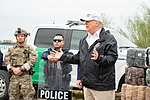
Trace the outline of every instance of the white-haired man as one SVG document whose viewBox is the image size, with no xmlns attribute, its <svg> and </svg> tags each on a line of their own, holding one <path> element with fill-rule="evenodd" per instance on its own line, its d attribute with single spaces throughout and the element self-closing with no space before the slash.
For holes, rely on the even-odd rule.
<svg viewBox="0 0 150 100">
<path fill-rule="evenodd" d="M 117 48 L 117 42 L 113 35 L 108 31 L 106 31 L 103 27 L 102 21 L 100 15 L 95 13 L 88 13 L 85 18 L 81 19 L 81 21 L 85 21 L 87 33 L 87 36 L 80 40 L 79 48 L 79 52 L 76 55 L 72 56 L 54 51 L 55 58 L 56 58 L 65 62 L 74 63 L 79 64 L 79 80 L 77 80 L 77 85 L 81 88 L 82 85 L 84 92 L 84 96 L 85 100 L 115 100 L 115 63 L 118 57 Z"/>
</svg>

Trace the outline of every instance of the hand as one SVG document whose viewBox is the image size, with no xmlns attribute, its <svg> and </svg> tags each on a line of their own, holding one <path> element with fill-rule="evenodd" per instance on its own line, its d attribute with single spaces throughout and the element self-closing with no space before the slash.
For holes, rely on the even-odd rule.
<svg viewBox="0 0 150 100">
<path fill-rule="evenodd" d="M 57 60 L 60 59 L 61 55 L 62 57 L 63 51 L 59 52 L 55 50 L 54 50 L 50 52 L 52 53 L 51 54 L 54 58 L 55 59 Z"/>
<path fill-rule="evenodd" d="M 91 59 L 96 60 L 98 59 L 98 53 L 96 49 L 94 48 Z"/>
<path fill-rule="evenodd" d="M 51 54 L 47 56 L 48 60 L 51 62 L 55 62 L 59 59 L 55 59 Z"/>
<path fill-rule="evenodd" d="M 22 74 L 23 72 L 19 70 L 21 69 L 13 67 L 12 66 L 12 70 L 14 74 L 18 75 L 18 76 Z"/>
<path fill-rule="evenodd" d="M 81 80 L 77 80 L 76 83 L 76 84 L 80 90 L 82 88 L 82 84 Z"/>
</svg>

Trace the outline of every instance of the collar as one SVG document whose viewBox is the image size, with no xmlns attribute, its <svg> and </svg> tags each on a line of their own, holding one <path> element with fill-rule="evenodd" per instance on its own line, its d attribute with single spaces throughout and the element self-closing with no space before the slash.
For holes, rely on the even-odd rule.
<svg viewBox="0 0 150 100">
<path fill-rule="evenodd" d="M 102 29 L 101 27 L 100 29 L 96 31 L 96 34 L 99 36 Z"/>
<path fill-rule="evenodd" d="M 18 43 L 14 45 L 16 46 L 14 47 L 25 47 L 26 45 L 26 44 L 19 46 Z"/>
</svg>

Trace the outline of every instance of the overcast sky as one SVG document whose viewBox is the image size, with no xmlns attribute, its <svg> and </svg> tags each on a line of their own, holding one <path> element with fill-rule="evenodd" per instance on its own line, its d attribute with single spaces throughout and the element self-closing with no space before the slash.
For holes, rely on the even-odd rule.
<svg viewBox="0 0 150 100">
<path fill-rule="evenodd" d="M 150 5 L 150 0 L 0 0 L 0 40 L 11 40 L 15 39 L 13 35 L 14 31 L 15 33 L 16 28 L 20 27 L 25 29 L 29 32 L 32 32 L 33 27 L 40 24 L 51 24 L 55 21 L 55 24 L 66 24 L 67 20 L 79 20 L 83 16 L 90 11 L 100 13 L 102 13 L 111 18 L 112 22 L 116 26 L 122 23 L 122 19 L 125 20 L 130 16 L 134 16 L 136 14 L 141 12 L 141 4 L 143 4 Z"/>
</svg>

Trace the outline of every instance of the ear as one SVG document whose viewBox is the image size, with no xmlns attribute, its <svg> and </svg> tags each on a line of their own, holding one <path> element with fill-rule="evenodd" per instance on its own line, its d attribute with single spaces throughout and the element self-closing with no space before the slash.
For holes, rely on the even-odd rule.
<svg viewBox="0 0 150 100">
<path fill-rule="evenodd" d="M 63 46 L 65 42 L 63 39 Z"/>
<path fill-rule="evenodd" d="M 100 23 L 96 21 L 95 24 L 95 26 L 98 26 L 99 24 Z"/>
</svg>

